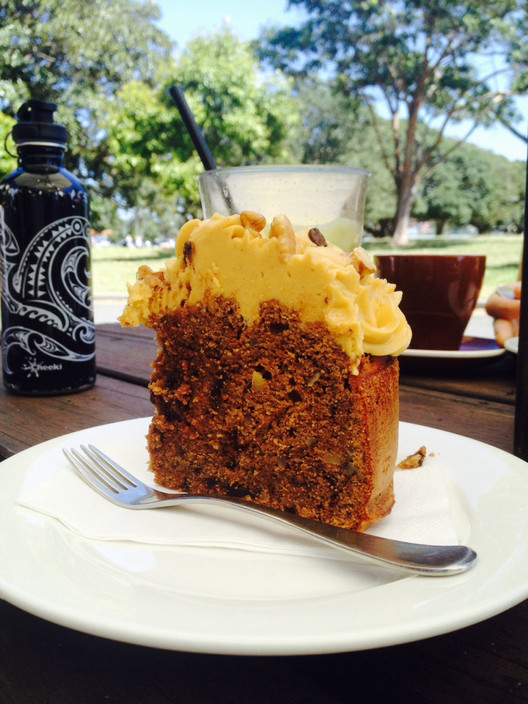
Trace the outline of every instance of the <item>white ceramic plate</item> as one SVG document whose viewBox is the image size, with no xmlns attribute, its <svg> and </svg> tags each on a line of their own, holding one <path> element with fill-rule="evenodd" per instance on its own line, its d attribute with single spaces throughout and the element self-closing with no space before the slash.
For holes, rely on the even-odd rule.
<svg viewBox="0 0 528 704">
<path fill-rule="evenodd" d="M 340 559 L 250 553 L 223 549 L 153 546 L 128 542 L 100 542 L 79 537 L 57 522 L 15 504 L 33 462 L 51 449 L 89 441 L 123 451 L 133 472 L 135 462 L 144 461 L 144 439 L 149 419 L 138 419 L 83 431 L 36 446 L 2 462 L 0 472 L 0 595 L 20 608 L 67 627 L 105 637 L 148 646 L 205 653 L 279 655 L 329 653 L 388 646 L 441 634 L 484 620 L 526 599 L 528 592 L 528 465 L 510 454 L 466 438 L 425 427 L 401 423 L 400 450 L 402 457 L 424 444 L 448 472 L 454 520 L 463 538 L 479 555 L 476 566 L 459 576 L 439 578 L 408 576 L 386 569 Z"/>
<path fill-rule="evenodd" d="M 427 359 L 450 359 L 457 360 L 486 359 L 501 356 L 506 351 L 493 340 L 488 338 L 474 337 L 464 337 L 463 341 L 459 350 L 441 350 L 409 349 L 405 350 L 402 355 L 408 357 L 415 357 Z"/>
<path fill-rule="evenodd" d="M 506 339 L 505 346 L 506 350 L 507 350 L 515 354 L 519 353 L 518 352 L 519 339 L 518 337 L 514 337 L 507 340 Z"/>
</svg>

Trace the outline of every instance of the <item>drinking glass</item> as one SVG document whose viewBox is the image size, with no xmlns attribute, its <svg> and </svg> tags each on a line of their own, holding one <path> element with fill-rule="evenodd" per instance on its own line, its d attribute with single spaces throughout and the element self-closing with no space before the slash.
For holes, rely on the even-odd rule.
<svg viewBox="0 0 528 704">
<path fill-rule="evenodd" d="M 258 165 L 216 169 L 204 172 L 198 178 L 204 218 L 211 218 L 214 214 L 227 215 L 248 211 L 258 212 L 266 218 L 268 228 L 274 216 L 286 214 L 296 231 L 317 227 L 328 240 L 348 252 L 361 243 L 367 185 L 370 172 L 355 167 L 324 165 Z"/>
</svg>

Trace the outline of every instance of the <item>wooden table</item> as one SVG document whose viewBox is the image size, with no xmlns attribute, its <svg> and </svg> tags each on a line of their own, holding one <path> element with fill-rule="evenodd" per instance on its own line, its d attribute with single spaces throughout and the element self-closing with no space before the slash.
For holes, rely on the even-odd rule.
<svg viewBox="0 0 528 704">
<path fill-rule="evenodd" d="M 373 702 L 418 702 L 498 704 L 528 701 L 528 601 L 484 622 L 452 633 L 423 641 L 369 651 L 317 656 L 273 657 L 240 657 L 172 652 L 110 641 L 54 625 L 0 600 L 0 703 L 5 704 L 93 704 L 100 702 L 125 702 L 129 704 L 158 704 L 178 701 L 198 704 L 230 702 L 328 704 L 367 700 Z M 44 440 L 87 427 L 151 414 L 147 383 L 155 348 L 151 333 L 143 329 L 122 330 L 116 325 L 103 325 L 97 329 L 98 380 L 95 388 L 76 395 L 34 399 L 12 396 L 0 390 L 0 455 L 2 459 Z M 411 368 L 403 361 L 401 384 L 401 420 L 435 427 L 487 442 L 507 451 L 512 450 L 515 388 L 515 358 L 508 354 L 489 364 L 462 368 Z"/>
</svg>

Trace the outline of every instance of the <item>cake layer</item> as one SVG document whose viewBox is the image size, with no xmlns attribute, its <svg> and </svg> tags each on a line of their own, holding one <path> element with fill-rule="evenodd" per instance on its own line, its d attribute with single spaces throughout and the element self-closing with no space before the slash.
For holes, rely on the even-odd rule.
<svg viewBox="0 0 528 704">
<path fill-rule="evenodd" d="M 351 370 L 350 359 L 323 322 L 302 322 L 299 313 L 273 300 L 261 303 L 258 317 L 248 325 L 236 300 L 207 294 L 199 304 L 187 304 L 162 316 L 153 315 L 146 323 L 156 330 L 160 348 L 150 387 L 155 412 L 148 438 L 151 466 L 160 484 L 187 492 L 232 495 L 346 528 L 363 529 L 389 512 L 394 501 L 392 479 L 396 458 L 398 430 L 398 361 L 393 357 L 362 356 L 357 372 Z"/>
</svg>

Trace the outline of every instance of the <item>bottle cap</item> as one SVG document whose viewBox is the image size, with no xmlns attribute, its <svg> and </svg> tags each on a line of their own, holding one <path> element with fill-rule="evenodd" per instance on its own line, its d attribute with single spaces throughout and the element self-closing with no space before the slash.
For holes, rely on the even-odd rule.
<svg viewBox="0 0 528 704">
<path fill-rule="evenodd" d="M 65 147 L 68 141 L 68 134 L 65 127 L 54 123 L 53 113 L 57 110 L 57 104 L 34 99 L 30 99 L 21 106 L 17 113 L 18 122 L 13 128 L 13 138 L 17 146 L 33 144 L 50 145 Z"/>
</svg>

